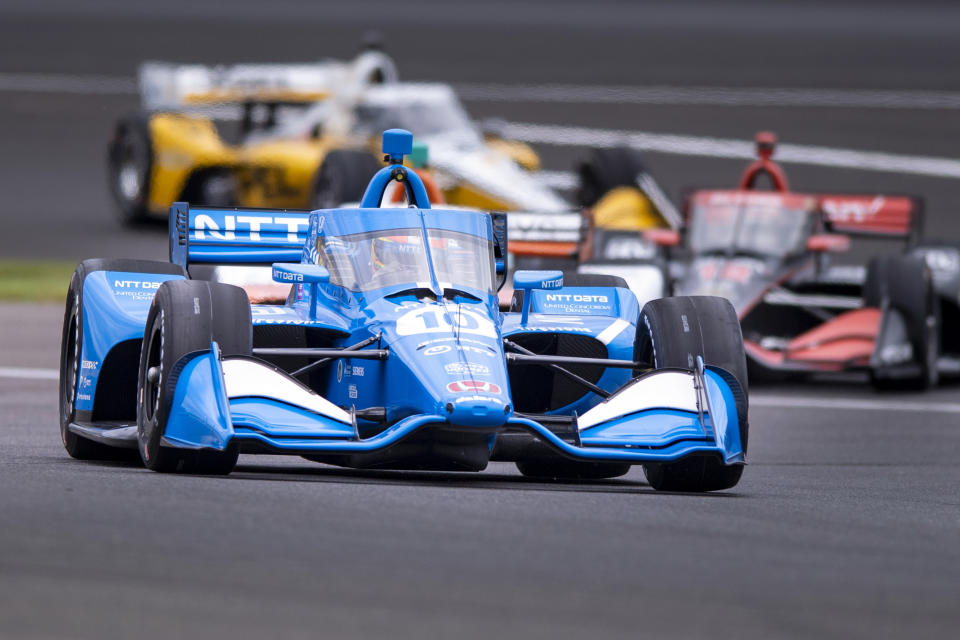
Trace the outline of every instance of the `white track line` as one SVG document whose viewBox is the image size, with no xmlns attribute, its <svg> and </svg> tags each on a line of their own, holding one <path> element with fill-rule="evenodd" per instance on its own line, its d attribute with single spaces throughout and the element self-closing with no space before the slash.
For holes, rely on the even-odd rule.
<svg viewBox="0 0 960 640">
<path fill-rule="evenodd" d="M 829 398 L 810 396 L 790 396 L 761 394 L 753 393 L 750 399 L 751 406 L 769 408 L 793 408 L 839 410 L 859 410 L 938 413 L 960 413 L 960 403 L 884 400 L 879 399 Z M 0 367 L 0 378 L 58 380 L 59 376 L 57 369 L 9 367 Z"/>
<path fill-rule="evenodd" d="M 845 106 L 861 108 L 960 108 L 960 93 L 920 91 L 868 91 L 654 87 L 587 87 L 575 85 L 543 85 L 536 87 L 488 84 L 459 85 L 466 97 L 496 100 L 525 100 L 581 102 L 659 100 L 661 104 L 679 104 L 668 100 L 703 100 L 702 104 L 714 104 L 725 100 L 727 104 L 763 106 Z M 699 136 L 665 134 L 637 131 L 520 123 L 504 123 L 504 134 L 527 142 L 568 146 L 611 147 L 625 145 L 642 150 L 671 154 L 735 159 L 752 159 L 756 155 L 750 141 Z M 919 156 L 806 145 L 780 144 L 776 158 L 784 162 L 872 171 L 914 174 L 942 178 L 960 178 L 960 159 Z M 0 73 L 0 92 L 39 92 L 85 94 L 137 94 L 137 84 L 133 78 L 121 76 L 9 73 Z M 553 177 L 561 182 L 569 179 L 557 172 Z"/>
<path fill-rule="evenodd" d="M 936 413 L 960 413 L 960 403 L 956 403 L 868 399 L 812 397 L 751 394 L 750 399 L 751 407 L 820 409 L 827 410 L 859 410 L 882 411 Z"/>
<path fill-rule="evenodd" d="M 477 101 L 594 104 L 727 106 L 764 107 L 816 107 L 873 109 L 960 109 L 960 92 L 909 90 L 857 90 L 790 88 L 762 88 L 570 85 L 565 84 L 517 85 L 466 83 L 458 83 L 453 86 L 463 99 Z"/>
<path fill-rule="evenodd" d="M 0 73 L 0 91 L 11 92 L 33 92 L 101 95 L 106 94 L 121 95 L 137 93 L 137 83 L 134 78 L 123 76 L 48 74 L 12 73 Z"/>
<path fill-rule="evenodd" d="M 708 87 L 541 84 L 456 83 L 454 87 L 463 99 L 476 101 L 593 104 L 626 104 L 774 107 L 808 107 L 882 109 L 960 109 L 960 92 L 917 90 L 866 90 L 770 87 Z M 0 72 L 0 91 L 17 92 L 50 92 L 84 94 L 136 94 L 137 83 L 134 77 L 87 74 L 61 74 Z"/>
<path fill-rule="evenodd" d="M 57 369 L 35 368 L 11 367 L 0 367 L 0 378 L 27 379 L 50 380 L 59 380 L 59 373 Z"/>
<path fill-rule="evenodd" d="M 533 143 L 567 146 L 606 147 L 628 146 L 639 150 L 681 155 L 736 159 L 755 159 L 754 145 L 751 141 L 711 137 L 667 134 L 638 131 L 508 122 L 502 124 L 503 134 L 507 137 Z M 948 178 L 960 178 L 960 160 L 940 157 L 918 156 L 807 145 L 779 144 L 777 150 L 776 159 L 783 162 L 874 171 L 901 173 Z"/>
</svg>

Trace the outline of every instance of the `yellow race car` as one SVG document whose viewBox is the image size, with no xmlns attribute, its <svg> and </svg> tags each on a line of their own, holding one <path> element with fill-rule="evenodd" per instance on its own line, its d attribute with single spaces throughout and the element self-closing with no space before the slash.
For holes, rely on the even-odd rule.
<svg viewBox="0 0 960 640">
<path fill-rule="evenodd" d="M 472 123 L 450 87 L 439 83 L 399 83 L 393 59 L 379 51 L 368 51 L 349 62 L 329 61 L 303 65 L 240 65 L 225 67 L 145 63 L 139 73 L 143 111 L 118 121 L 108 151 L 110 186 L 124 222 L 136 222 L 152 216 L 165 216 L 174 201 L 220 206 L 313 209 L 359 200 L 371 175 L 383 165 L 376 146 L 378 133 L 393 126 L 410 130 L 429 151 L 430 174 L 448 204 L 490 209 L 548 212 L 570 211 L 572 205 L 536 175 L 540 160 L 528 145 L 483 133 Z"/>
</svg>

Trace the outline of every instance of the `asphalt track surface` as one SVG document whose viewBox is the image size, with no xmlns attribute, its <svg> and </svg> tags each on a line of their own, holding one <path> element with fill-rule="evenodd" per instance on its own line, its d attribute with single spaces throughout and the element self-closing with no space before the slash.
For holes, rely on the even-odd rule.
<svg viewBox="0 0 960 640">
<path fill-rule="evenodd" d="M 481 474 L 352 472 L 284 458 L 245 458 L 228 479 L 160 476 L 136 466 L 83 464 L 65 456 L 56 431 L 56 382 L 25 376 L 55 368 L 62 310 L 56 305 L 0 306 L 0 638 L 206 637 L 726 637 L 954 637 L 960 621 L 960 465 L 960 392 L 953 386 L 924 395 L 876 394 L 854 379 L 753 389 L 750 464 L 739 487 L 729 493 L 703 496 L 656 494 L 637 471 L 620 480 L 582 484 L 527 482 L 510 465 L 496 464 Z M 952 4 L 842 3 L 803 4 L 682 2 L 664 8 L 613 2 L 418 3 L 354 2 L 335 5 L 245 1 L 217 6 L 175 0 L 157 5 L 101 0 L 87 2 L 7 0 L 0 9 L 0 73 L 128 77 L 145 58 L 199 61 L 297 60 L 350 55 L 368 26 L 379 26 L 405 77 L 473 83 L 951 91 L 960 90 L 960 20 Z M 0 91 L 0 257 L 165 257 L 163 227 L 120 231 L 114 223 L 103 171 L 104 146 L 113 118 L 137 106 L 130 94 Z M 470 113 L 515 121 L 747 139 L 758 128 L 773 128 L 788 142 L 923 156 L 954 157 L 960 114 L 956 109 L 913 109 L 510 102 L 472 100 Z M 960 238 L 960 192 L 954 179 L 798 165 L 786 167 L 796 189 L 919 192 L 928 198 L 930 236 Z M 670 194 L 696 184 L 728 185 L 738 174 L 742 161 L 652 153 L 648 163 Z M 543 145 L 548 169 L 569 169 L 582 150 Z"/>
</svg>

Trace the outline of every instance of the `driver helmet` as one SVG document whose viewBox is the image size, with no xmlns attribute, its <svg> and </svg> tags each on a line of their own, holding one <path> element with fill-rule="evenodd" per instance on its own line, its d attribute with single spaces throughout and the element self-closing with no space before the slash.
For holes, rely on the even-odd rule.
<svg viewBox="0 0 960 640">
<path fill-rule="evenodd" d="M 419 236 L 387 236 L 372 239 L 371 258 L 373 274 L 375 276 L 381 273 L 404 272 L 417 273 L 423 261 L 424 250 Z"/>
</svg>

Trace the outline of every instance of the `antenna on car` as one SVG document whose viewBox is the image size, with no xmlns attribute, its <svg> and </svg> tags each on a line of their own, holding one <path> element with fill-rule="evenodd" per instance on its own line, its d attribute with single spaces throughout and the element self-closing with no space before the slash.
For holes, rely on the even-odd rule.
<svg viewBox="0 0 960 640">
<path fill-rule="evenodd" d="M 403 129 L 388 129 L 383 133 L 381 150 L 384 154 L 384 162 L 390 164 L 374 175 L 365 192 L 360 204 L 361 208 L 378 208 L 382 201 L 384 192 L 391 181 L 396 181 L 403 185 L 406 191 L 408 200 L 413 206 L 423 209 L 430 209 L 430 202 L 423 182 L 417 174 L 404 166 L 404 156 L 410 155 L 413 150 L 413 134 Z"/>
</svg>

